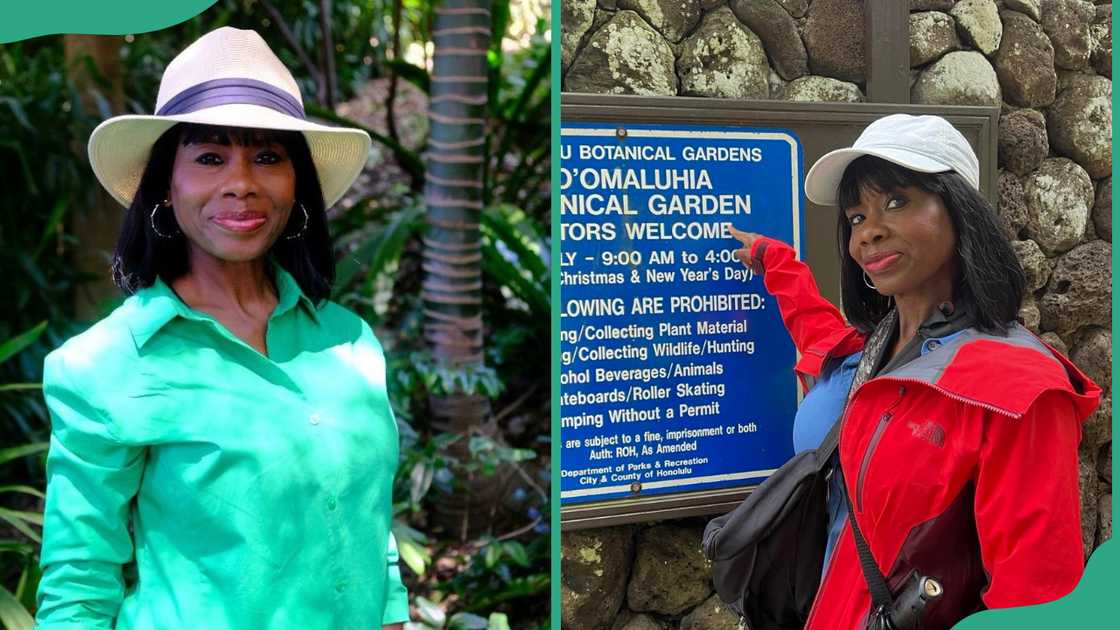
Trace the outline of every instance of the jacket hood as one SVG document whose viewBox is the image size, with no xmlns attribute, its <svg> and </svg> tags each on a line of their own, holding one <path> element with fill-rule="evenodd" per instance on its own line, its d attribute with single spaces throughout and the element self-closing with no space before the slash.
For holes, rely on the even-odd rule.
<svg viewBox="0 0 1120 630">
<path fill-rule="evenodd" d="M 1048 392 L 1069 396 L 1082 420 L 1088 417 L 1099 403 L 1101 389 L 1067 358 L 1041 340 L 1020 324 L 1014 323 L 1006 336 L 989 335 L 970 328 L 938 351 L 929 353 L 881 376 L 923 382 L 963 402 L 975 404 L 1012 417 L 1021 417 L 1039 397 Z"/>
</svg>

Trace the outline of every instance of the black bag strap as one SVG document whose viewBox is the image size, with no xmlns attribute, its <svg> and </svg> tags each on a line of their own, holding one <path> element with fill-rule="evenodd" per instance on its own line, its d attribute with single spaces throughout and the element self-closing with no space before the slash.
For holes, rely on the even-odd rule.
<svg viewBox="0 0 1120 630">
<path fill-rule="evenodd" d="M 861 568 L 869 589 L 873 605 L 873 610 L 888 610 L 892 602 L 892 596 L 885 578 L 877 564 L 855 518 L 852 504 L 847 492 L 844 493 L 847 504 L 849 521 L 859 556 Z"/>
<path fill-rule="evenodd" d="M 834 439 L 838 442 L 831 448 L 838 447 L 839 426 L 854 393 L 859 387 L 869 379 L 880 361 L 897 323 L 897 310 L 892 309 L 876 328 L 865 345 L 863 353 L 852 382 L 844 409 L 826 440 Z M 849 494 L 846 490 L 844 494 L 848 510 L 848 516 L 859 555 L 861 568 L 872 598 L 873 610 L 887 610 L 892 602 L 890 590 L 857 523 Z M 842 474 L 838 460 L 835 473 Z"/>
</svg>

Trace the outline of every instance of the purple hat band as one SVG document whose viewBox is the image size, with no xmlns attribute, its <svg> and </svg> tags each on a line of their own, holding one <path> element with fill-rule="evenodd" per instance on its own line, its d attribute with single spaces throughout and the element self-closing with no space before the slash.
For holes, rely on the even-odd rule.
<svg viewBox="0 0 1120 630">
<path fill-rule="evenodd" d="M 262 106 L 299 119 L 305 119 L 305 112 L 301 102 L 288 93 L 268 83 L 248 78 L 223 78 L 203 82 L 184 90 L 168 101 L 155 115 L 168 116 L 194 112 L 198 110 L 225 104 L 249 104 Z"/>
</svg>

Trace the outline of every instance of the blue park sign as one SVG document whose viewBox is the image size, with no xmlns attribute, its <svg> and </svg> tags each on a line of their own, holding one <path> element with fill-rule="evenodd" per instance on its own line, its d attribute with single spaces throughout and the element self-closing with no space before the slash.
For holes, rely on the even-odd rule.
<svg viewBox="0 0 1120 630">
<path fill-rule="evenodd" d="M 732 255 L 737 246 L 728 226 L 780 238 L 802 251 L 802 147 L 796 135 L 784 130 L 678 125 L 584 123 L 563 123 L 561 131 L 561 505 L 757 485 L 792 455 L 791 427 L 800 394 L 793 368 L 796 352 L 781 320 L 777 303 L 758 279 Z"/>
</svg>

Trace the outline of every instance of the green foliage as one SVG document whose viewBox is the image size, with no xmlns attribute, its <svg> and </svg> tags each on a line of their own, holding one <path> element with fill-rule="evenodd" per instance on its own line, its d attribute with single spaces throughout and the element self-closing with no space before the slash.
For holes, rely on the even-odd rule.
<svg viewBox="0 0 1120 630">
<path fill-rule="evenodd" d="M 489 55 L 490 81 L 489 115 L 496 132 L 487 136 L 486 152 L 489 157 L 484 174 L 484 200 L 486 204 L 507 203 L 519 206 L 538 220 L 548 213 L 550 198 L 548 194 L 550 145 L 550 82 L 551 48 L 539 27 L 538 35 L 534 36 L 532 46 L 511 55 L 493 47 Z"/>
<path fill-rule="evenodd" d="M 23 483 L 3 483 L 0 487 L 0 523 L 23 535 L 26 539 L 0 539 L 0 578 L 7 578 L 9 573 L 16 576 L 15 592 L 0 584 L 0 626 L 7 630 L 32 628 L 34 624 L 29 611 L 34 609 L 34 597 L 40 575 L 38 567 L 36 547 L 28 542 L 40 543 L 41 538 L 37 530 L 42 526 L 41 500 L 45 498 L 41 488 Z M 28 347 L 40 337 L 46 328 L 46 321 L 17 336 L 0 342 L 0 365 Z M 45 441 L 21 445 L 0 447 L 0 471 L 10 464 L 44 454 L 49 446 Z M 40 383 L 31 383 L 25 390 L 40 390 Z M 0 391 L 13 391 L 9 384 L 0 386 Z M 35 461 L 35 467 L 41 472 L 41 462 Z"/>
<path fill-rule="evenodd" d="M 37 544 L 42 540 L 39 531 L 42 525 L 41 501 L 44 497 L 42 486 L 43 465 L 41 459 L 48 446 L 45 441 L 12 446 L 0 444 L 0 531 L 15 533 L 21 538 L 7 538 L 0 536 L 0 582 L 6 584 L 15 579 L 15 592 L 0 584 L 0 628 L 32 628 L 28 611 L 34 609 L 34 599 L 39 577 Z M 37 341 L 47 328 L 46 322 L 42 322 L 32 328 L 7 340 L 0 339 L 0 368 Z M 0 383 L 0 412 L 17 408 L 12 402 L 41 390 L 40 382 L 30 383 Z M 2 473 L 6 470 L 20 471 L 10 476 Z"/>
<path fill-rule="evenodd" d="M 507 615 L 501 613 L 492 613 L 488 619 L 472 613 L 466 612 L 457 613 L 448 617 L 444 611 L 437 603 L 422 597 L 416 597 L 415 602 L 419 615 L 419 619 L 406 625 L 406 630 L 509 630 L 510 626 Z"/>
<path fill-rule="evenodd" d="M 482 264 L 486 294 L 484 298 L 484 320 L 491 326 L 486 348 L 489 367 L 456 369 L 438 364 L 424 346 L 419 330 L 421 305 L 414 292 L 398 291 L 401 275 L 418 275 L 419 270 L 408 266 L 409 244 L 418 241 L 423 229 L 423 209 L 412 201 L 399 208 L 337 237 L 340 252 L 335 298 L 376 325 L 396 329 L 390 339 L 392 352 L 398 359 L 390 364 L 399 395 L 394 401 L 398 410 L 425 404 L 422 394 L 439 394 L 456 390 L 496 397 L 511 383 L 528 379 L 547 383 L 548 371 L 546 362 L 529 365 L 515 359 L 548 354 L 550 299 L 550 239 L 544 226 L 516 206 L 504 204 L 488 208 L 482 215 Z"/>
<path fill-rule="evenodd" d="M 34 626 L 34 620 L 20 601 L 19 597 L 3 587 L 0 587 L 0 625 L 7 630 L 31 630 Z"/>
<path fill-rule="evenodd" d="M 480 551 L 463 560 L 469 563 L 465 571 L 440 584 L 439 589 L 446 594 L 453 594 L 466 604 L 465 611 L 480 611 L 491 610 L 509 601 L 524 598 L 530 598 L 547 592 L 549 587 L 548 559 L 550 552 L 548 536 L 536 536 L 527 545 L 514 540 L 504 541 L 492 538 L 479 542 L 483 545 Z"/>
<path fill-rule="evenodd" d="M 446 476 L 453 459 L 448 453 L 448 448 L 462 437 L 451 433 L 438 433 L 422 442 L 410 445 L 399 464 L 394 496 L 398 498 L 397 511 L 413 513 L 420 511 L 423 506 L 423 500 L 427 495 L 437 475 Z"/>
<path fill-rule="evenodd" d="M 11 339 L 0 355 L 21 352 L 9 361 L 0 356 L 0 388 L 0 433 L 27 441 L 43 438 L 45 410 L 39 397 L 25 395 L 23 384 L 39 380 L 43 355 L 76 330 L 70 322 L 73 289 L 87 278 L 75 270 L 66 257 L 78 240 L 64 229 L 71 214 L 88 201 L 92 175 L 77 151 L 103 113 L 109 113 L 102 99 L 97 97 L 98 111 L 87 111 L 73 83 L 67 77 L 63 49 L 58 38 L 40 38 L 24 44 L 0 46 L 0 110 L 9 115 L 0 115 L 0 170 L 10 178 L 0 202 L 0 277 L 4 277 L 5 310 L 0 319 L 0 339 L 7 339 L 28 330 L 27 337 Z M 44 319 L 54 324 L 43 328 Z"/>
<path fill-rule="evenodd" d="M 499 440 L 485 435 L 475 435 L 468 438 L 454 433 L 441 432 L 422 442 L 411 445 L 399 464 L 394 494 L 398 499 L 395 510 L 398 515 L 419 512 L 423 507 L 423 500 L 434 486 L 442 486 L 442 491 L 447 494 L 462 490 L 456 472 L 488 477 L 494 475 L 503 464 L 516 464 L 535 459 L 538 455 L 531 449 L 510 447 Z M 456 455 L 450 447 L 466 438 L 468 445 L 465 456 Z M 540 515 L 539 507 L 534 506 L 529 509 L 534 518 Z M 546 502 L 547 496 L 542 493 L 540 499 Z M 406 532 L 410 538 L 420 539 Z"/>
<path fill-rule="evenodd" d="M 336 249 L 340 252 L 336 270 L 335 299 L 359 312 L 368 320 L 377 323 L 382 322 L 389 291 L 384 283 L 391 281 L 393 273 L 399 270 L 400 259 L 409 240 L 416 238 L 423 229 L 424 208 L 408 196 L 404 205 L 379 217 L 372 216 L 336 237 Z M 355 214 L 363 214 L 371 201 L 365 200 L 351 210 Z M 383 306 L 378 310 L 377 305 L 379 301 Z"/>
<path fill-rule="evenodd" d="M 42 336 L 47 326 L 47 322 L 43 321 L 31 329 L 0 343 L 0 364 L 2 364 L 34 343 Z M 11 392 L 16 392 L 41 389 L 41 383 L 5 383 L 0 385 L 0 393 Z M 0 462 L 3 462 L 3 451 L 0 451 Z"/>
<path fill-rule="evenodd" d="M 439 597 L 434 601 L 459 603 L 465 613 L 506 612 L 523 623 L 541 614 L 531 603 L 547 595 L 549 582 L 548 494 L 521 467 L 538 457 L 533 449 L 510 447 L 501 440 L 482 435 L 462 436 L 450 433 L 439 433 L 408 448 L 396 476 L 394 532 L 402 560 L 415 575 L 432 580 L 431 593 Z M 493 478 L 512 467 L 528 482 L 514 489 L 508 499 L 519 506 L 517 516 L 528 523 L 501 537 L 488 535 L 462 546 L 433 544 L 433 540 L 407 525 L 408 520 L 423 516 L 426 510 L 426 496 L 438 488 L 438 496 L 450 496 L 466 490 L 462 480 L 470 476 Z M 456 624 L 469 622 L 480 623 L 475 615 L 446 617 L 439 605 L 414 598 L 424 627 L 465 627 Z M 439 569 L 448 563 L 456 568 L 451 576 Z M 468 439 L 466 451 L 455 447 Z M 436 554 L 442 559 L 438 564 L 433 561 Z M 547 478 L 547 469 L 539 473 Z"/>
<path fill-rule="evenodd" d="M 456 393 L 480 394 L 496 399 L 503 386 L 494 369 L 487 366 L 469 365 L 462 367 L 452 367 L 439 362 L 427 351 L 422 350 L 412 353 L 412 366 L 428 394 L 438 396 Z"/>
<path fill-rule="evenodd" d="M 491 325 L 508 333 L 511 326 L 521 325 L 529 328 L 539 340 L 548 340 L 551 301 L 549 264 L 550 258 L 550 241 L 544 226 L 518 207 L 506 204 L 489 207 L 482 215 L 483 254 L 483 271 L 492 284 L 502 288 L 502 302 L 509 305 L 505 312 L 492 313 L 498 318 Z M 504 356 L 493 356 L 496 363 L 503 363 Z M 492 307 L 491 312 L 498 310 Z"/>
<path fill-rule="evenodd" d="M 37 543 L 41 542 L 41 537 L 35 528 L 41 528 L 43 523 L 41 510 L 35 509 L 14 509 L 0 505 L 0 521 L 6 522 L 10 526 L 31 540 Z M 35 443 L 27 445 L 7 448 L 0 450 L 0 466 L 9 461 L 46 451 L 47 443 Z M 11 495 L 20 495 L 31 498 L 31 504 L 45 498 L 42 490 L 25 484 L 9 484 L 0 486 L 0 498 L 6 499 Z M 0 541 L 15 544 L 19 541 Z"/>
</svg>

